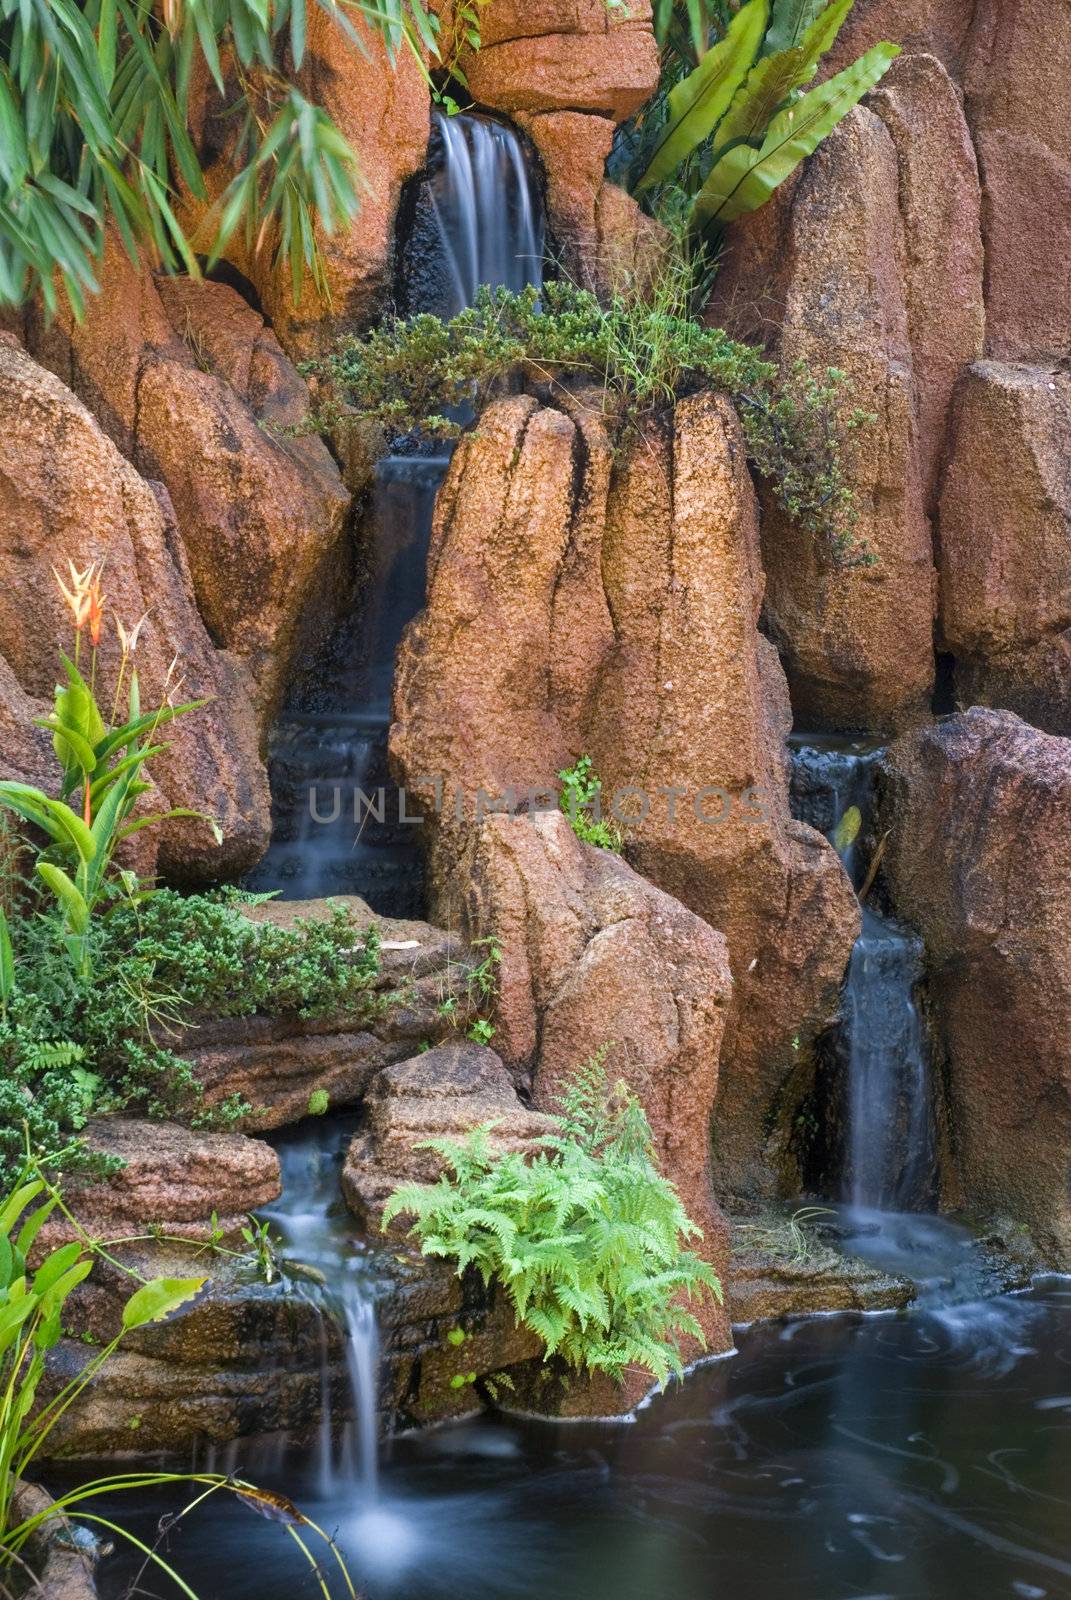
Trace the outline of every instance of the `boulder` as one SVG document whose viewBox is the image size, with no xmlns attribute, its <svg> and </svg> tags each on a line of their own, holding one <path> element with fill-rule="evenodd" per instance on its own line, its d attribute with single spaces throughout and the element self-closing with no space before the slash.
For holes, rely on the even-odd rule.
<svg viewBox="0 0 1071 1600">
<path fill-rule="evenodd" d="M 895 741 L 886 757 L 886 825 L 892 826 L 883 868 L 896 911 L 923 935 L 927 952 L 929 994 L 948 1096 L 954 1169 L 950 1195 L 981 1216 L 1012 1216 L 1028 1226 L 1051 1267 L 1071 1269 L 1071 964 L 1071 859 L 1066 846 L 1071 817 L 1071 742 L 1034 730 L 1012 713 L 975 709 Z"/>
<path fill-rule="evenodd" d="M 1048 732 L 1071 735 L 1071 456 L 1071 375 L 1054 365 L 983 361 L 964 372 L 957 391 L 941 504 L 940 630 L 945 649 L 955 657 L 956 692 L 962 703 L 980 703 L 1014 710 Z"/>
<path fill-rule="evenodd" d="M 279 1158 L 268 1144 L 239 1133 L 209 1133 L 177 1124 L 122 1117 L 97 1118 L 87 1124 L 83 1136 L 90 1149 L 121 1160 L 124 1166 L 106 1178 L 68 1176 L 63 1190 L 68 1203 L 89 1235 L 105 1239 L 148 1228 L 185 1238 L 208 1238 L 213 1215 L 222 1234 L 235 1234 L 247 1214 L 277 1198 L 281 1191 Z M 67 1225 L 51 1222 L 49 1230 L 60 1231 Z"/>
<path fill-rule="evenodd" d="M 710 1124 L 718 1083 L 718 1058 L 732 989 L 724 938 L 699 917 L 637 874 L 612 852 L 580 843 L 562 814 L 488 818 L 479 832 L 473 851 L 466 919 L 477 930 L 496 938 L 501 948 L 496 1045 L 521 1082 L 530 1083 L 535 1106 L 552 1111 L 569 1074 L 604 1048 L 608 1078 L 623 1080 L 645 1107 L 662 1170 L 676 1184 L 688 1213 L 704 1232 L 698 1250 L 722 1272 L 726 1229 L 712 1191 Z M 710 1349 L 727 1347 L 724 1313 L 710 1306 L 706 1326 Z"/>
<path fill-rule="evenodd" d="M 879 1268 L 808 1236 L 801 1241 L 798 1229 L 793 1231 L 788 1218 L 776 1215 L 732 1219 L 727 1294 L 732 1324 L 843 1311 L 884 1311 L 904 1308 L 916 1297 L 916 1286 L 905 1278 L 887 1274 Z"/>
<path fill-rule="evenodd" d="M 367 1096 L 365 1124 L 350 1144 L 342 1176 L 343 1195 L 363 1226 L 371 1232 L 378 1231 L 383 1204 L 401 1183 L 433 1183 L 445 1170 L 445 1162 L 433 1151 L 417 1147 L 426 1141 L 443 1138 L 461 1140 L 477 1126 L 493 1122 L 492 1147 L 503 1152 L 532 1149 L 549 1126 L 548 1120 L 524 1106 L 500 1057 L 491 1049 L 465 1039 L 444 1044 L 383 1068 L 372 1082 Z M 397 1218 L 391 1230 L 399 1235 L 408 1231 L 405 1217 Z"/>
<path fill-rule="evenodd" d="M 501 0 L 481 21 L 481 48 L 463 52 L 461 62 L 474 102 L 507 113 L 572 110 L 622 121 L 638 110 L 658 86 L 659 66 L 648 1 L 616 11 L 597 0 L 542 0 L 533 9 L 512 0 Z"/>
<path fill-rule="evenodd" d="M 789 818 L 783 744 L 789 725 L 784 680 L 773 652 L 756 629 L 763 592 L 755 508 L 737 424 L 726 402 L 707 394 L 679 404 L 675 420 L 616 442 L 585 397 L 559 411 L 522 395 L 493 406 L 459 448 L 438 502 L 429 563 L 428 607 L 406 635 L 397 670 L 392 754 L 409 791 L 433 821 L 430 861 L 433 887 L 443 921 L 456 917 L 471 866 L 471 842 L 491 808 L 510 796 L 528 810 L 582 752 L 592 756 L 610 797 L 620 790 L 626 856 L 642 873 L 727 935 L 736 989 L 718 1118 L 719 1182 L 729 1189 L 764 1184 L 762 1126 L 798 1040 L 818 1030 L 832 1009 L 858 924 L 856 903 L 834 853 L 822 838 Z M 552 961 L 552 946 L 533 945 L 535 963 Z M 534 926 L 537 901 L 521 899 Z M 625 820 L 646 799 L 643 821 Z"/>
<path fill-rule="evenodd" d="M 29 319 L 28 339 L 40 358 L 81 396 L 122 451 L 143 474 L 166 485 L 190 570 L 199 610 L 213 641 L 249 667 L 263 732 L 281 697 L 297 655 L 308 638 L 307 614 L 338 584 L 338 572 L 344 561 L 348 494 L 325 444 L 317 437 L 290 438 L 281 431 L 306 419 L 309 392 L 261 317 L 228 285 L 178 279 L 160 281 L 132 265 L 117 239 L 111 238 L 100 270 L 101 293 L 90 300 L 81 323 L 65 313 L 48 329 Z M 321 629 L 331 620 L 331 604 L 319 607 Z"/>
<path fill-rule="evenodd" d="M 872 112 L 857 107 L 824 141 L 775 212 L 742 225 L 737 262 L 719 285 L 708 315 L 743 333 L 765 325 L 770 346 L 787 365 L 801 359 L 813 373 L 834 366 L 847 374 L 840 406 L 843 421 L 858 408 L 876 419 L 849 438 L 844 457 L 858 517 L 855 533 L 873 558 L 873 564 L 838 567 L 768 498 L 763 508 L 763 551 L 767 573 L 766 620 L 786 669 L 797 722 L 807 729 L 890 732 L 928 715 L 934 672 L 932 642 L 935 579 L 930 528 L 925 513 L 927 480 L 938 446 L 920 450 L 906 273 L 905 227 L 900 205 L 901 173 L 896 146 L 885 124 Z M 936 350 L 926 369 L 928 404 L 934 411 L 949 380 Z M 910 160 L 920 165 L 934 156 L 931 139 Z M 951 237 L 932 251 L 942 257 L 961 241 Z M 912 234 L 912 262 L 919 248 Z"/>
<path fill-rule="evenodd" d="M 904 229 L 903 287 L 915 393 L 918 448 L 927 514 L 935 514 L 951 395 L 961 369 L 982 355 L 985 330 L 980 184 L 977 161 L 957 88 L 940 62 L 930 54 L 909 54 L 896 61 L 866 103 L 888 129 L 895 147 L 899 174 L 898 201 Z"/>
<path fill-rule="evenodd" d="M 978 0 L 965 68 L 966 105 L 984 184 L 983 220 L 986 255 L 987 355 L 1013 361 L 1066 356 L 1071 352 L 1071 130 L 1066 113 L 1066 88 L 1071 72 L 1071 11 L 1065 5 L 1054 9 L 1041 0 L 1020 0 L 1010 6 L 998 0 Z"/>
<path fill-rule="evenodd" d="M 110 611 L 131 628 L 143 614 L 149 616 L 137 651 L 143 708 L 171 699 L 207 698 L 213 704 L 175 720 L 168 732 L 170 749 L 155 759 L 150 772 L 165 803 L 196 808 L 216 816 L 225 837 L 220 849 L 206 826 L 187 819 L 159 830 L 160 865 L 176 875 L 218 878 L 251 866 L 266 846 L 269 829 L 269 800 L 246 673 L 232 656 L 215 648 L 195 605 L 191 578 L 165 489 L 148 484 L 120 454 L 82 402 L 52 373 L 37 365 L 15 341 L 0 342 L 0 481 L 6 582 L 0 602 L 0 654 L 3 658 L 4 718 L 18 730 L 4 749 L 6 773 L 55 784 L 55 768 L 23 719 L 31 709 L 41 715 L 48 708 L 59 667 L 58 650 L 71 648 L 71 623 L 50 568 L 101 560 Z M 115 683 L 119 651 L 110 615 L 100 647 L 99 679 L 106 686 Z"/>
<path fill-rule="evenodd" d="M 252 1107 L 239 1125 L 243 1130 L 265 1132 L 300 1120 L 308 1114 L 311 1095 L 326 1094 L 330 1111 L 356 1105 L 382 1068 L 467 1026 L 473 1011 L 468 980 L 476 959 L 457 935 L 423 922 L 379 917 L 358 897 L 342 896 L 326 901 L 274 901 L 242 907 L 250 921 L 285 927 L 329 919 L 336 908 L 347 910 L 357 939 L 372 925 L 379 933 L 379 977 L 362 1014 L 303 1017 L 295 1015 L 204 1018 L 176 1046 L 192 1062 L 209 1108 L 238 1095 Z"/>
</svg>

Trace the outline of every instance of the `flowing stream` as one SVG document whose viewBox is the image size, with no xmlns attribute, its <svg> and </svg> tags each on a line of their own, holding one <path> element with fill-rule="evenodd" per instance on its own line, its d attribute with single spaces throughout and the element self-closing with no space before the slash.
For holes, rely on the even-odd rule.
<svg viewBox="0 0 1071 1600">
<path fill-rule="evenodd" d="M 362 601 L 329 644 L 282 714 L 273 733 L 270 769 L 273 801 L 272 846 L 247 881 L 257 890 L 279 890 L 287 899 L 356 893 L 382 914 L 400 917 L 423 914 L 423 882 L 418 830 L 389 774 L 387 752 L 395 656 L 405 628 L 424 603 L 426 561 L 436 494 L 449 464 L 450 452 L 441 445 L 427 453 L 405 439 L 376 466 Z M 484 117 L 436 115 L 427 174 L 416 190 L 411 223 L 400 266 L 400 295 L 406 310 L 451 316 L 471 303 L 480 284 L 518 289 L 542 281 L 543 215 L 517 132 Z"/>
</svg>

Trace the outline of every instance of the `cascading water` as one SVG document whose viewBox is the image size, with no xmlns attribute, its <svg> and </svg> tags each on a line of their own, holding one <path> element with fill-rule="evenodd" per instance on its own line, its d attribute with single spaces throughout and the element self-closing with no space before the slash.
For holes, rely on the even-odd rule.
<svg viewBox="0 0 1071 1600">
<path fill-rule="evenodd" d="M 273 838 L 271 848 L 249 880 L 251 888 L 279 890 L 287 899 L 357 893 L 382 915 L 411 916 L 423 913 L 422 865 L 415 818 L 391 783 L 387 755 L 394 659 L 405 627 L 424 603 L 426 562 L 435 498 L 451 458 L 442 445 L 429 455 L 408 439 L 376 466 L 363 596 L 280 718 L 272 738 Z M 405 313 L 430 312 L 449 317 L 471 303 L 480 284 L 518 289 L 542 281 L 543 229 L 542 207 L 532 183 L 520 137 L 510 128 L 481 117 L 436 115 L 427 173 L 411 196 L 409 226 L 399 268 L 399 294 Z"/>
<path fill-rule="evenodd" d="M 924 1209 L 932 1200 L 935 1147 L 933 1100 L 929 1051 L 916 997 L 923 970 L 922 940 L 888 916 L 864 903 L 861 931 L 853 949 L 846 983 L 838 1050 L 845 1067 L 847 1136 L 843 1156 L 846 1197 L 855 1206 L 902 1211 Z M 801 738 L 793 742 L 793 794 L 795 814 L 825 833 L 837 849 L 856 891 L 862 890 L 868 863 L 862 858 L 879 751 L 865 744 Z"/>
</svg>

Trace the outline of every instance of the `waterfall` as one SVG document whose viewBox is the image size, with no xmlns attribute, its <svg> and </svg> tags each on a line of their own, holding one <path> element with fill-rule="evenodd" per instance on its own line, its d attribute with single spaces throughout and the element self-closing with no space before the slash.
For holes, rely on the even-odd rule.
<svg viewBox="0 0 1071 1600">
<path fill-rule="evenodd" d="M 449 449 L 424 449 L 409 438 L 376 465 L 361 603 L 339 629 L 280 717 L 272 737 L 270 770 L 273 804 L 272 847 L 247 881 L 254 890 L 278 890 L 287 899 L 356 893 L 380 913 L 399 917 L 423 915 L 423 876 L 418 832 L 389 776 L 387 749 L 395 656 L 405 628 L 424 603 L 426 561 L 436 495 L 450 462 Z M 518 289 L 542 282 L 543 213 L 518 133 L 504 125 L 473 115 L 446 116 L 436 111 L 427 168 L 409 201 L 410 220 L 399 264 L 399 299 L 407 313 L 432 312 L 448 318 L 471 303 L 480 284 Z"/>
<path fill-rule="evenodd" d="M 923 944 L 918 937 L 885 913 L 864 903 L 861 930 L 850 959 L 836 1049 L 846 1080 L 842 1102 L 847 1127 L 843 1153 L 845 1197 L 855 1206 L 902 1211 L 922 1209 L 932 1200 L 935 1142 L 931 1063 L 917 996 L 923 973 Z M 867 829 L 873 814 L 873 788 L 880 752 L 873 745 L 800 736 L 793 741 L 793 808 L 796 815 L 824 832 L 836 848 L 857 893 L 862 889 L 869 863 L 865 844 L 875 847 Z"/>
</svg>

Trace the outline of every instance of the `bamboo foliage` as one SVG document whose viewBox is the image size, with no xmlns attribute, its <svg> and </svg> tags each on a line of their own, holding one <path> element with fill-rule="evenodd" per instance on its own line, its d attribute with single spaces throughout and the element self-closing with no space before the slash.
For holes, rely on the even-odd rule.
<svg viewBox="0 0 1071 1600">
<path fill-rule="evenodd" d="M 354 215 L 359 204 L 356 154 L 323 109 L 305 97 L 294 80 L 305 59 L 309 0 L 93 0 L 0 0 L 0 304 L 16 305 L 40 291 L 50 313 L 63 293 L 77 316 L 97 286 L 93 267 L 103 248 L 105 226 L 113 221 L 132 257 L 146 246 L 168 267 L 196 273 L 200 265 L 177 211 L 178 187 L 204 203 L 209 199 L 199 154 L 188 132 L 190 87 L 200 67 L 206 70 L 227 101 L 237 174 L 210 214 L 205 255 L 217 258 L 236 229 L 245 228 L 253 242 L 273 241 L 276 259 L 287 263 L 296 295 L 308 270 L 322 282 L 315 223 L 329 233 Z M 367 30 L 384 39 L 391 58 L 408 48 L 420 62 L 436 54 L 436 23 L 419 0 L 311 0 L 365 54 Z"/>
</svg>

